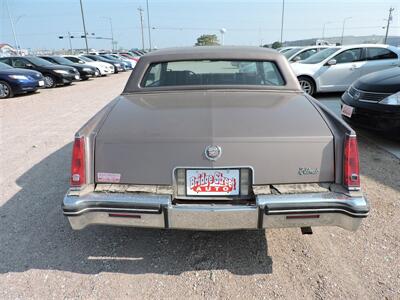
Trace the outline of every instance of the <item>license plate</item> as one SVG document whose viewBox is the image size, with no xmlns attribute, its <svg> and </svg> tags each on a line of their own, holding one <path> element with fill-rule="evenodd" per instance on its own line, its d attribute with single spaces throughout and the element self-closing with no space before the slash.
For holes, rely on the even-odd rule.
<svg viewBox="0 0 400 300">
<path fill-rule="evenodd" d="M 352 115 L 354 111 L 354 108 L 345 104 L 342 105 L 341 114 L 349 118 L 351 118 Z"/>
<path fill-rule="evenodd" d="M 234 196 L 240 194 L 240 171 L 237 169 L 202 169 L 198 170 L 186 170 L 186 194 L 189 196 Z"/>
<path fill-rule="evenodd" d="M 79 75 L 75 75 L 75 79 L 78 80 L 80 79 L 80 76 Z"/>
<path fill-rule="evenodd" d="M 38 83 L 39 86 L 44 86 L 44 84 L 45 84 L 43 80 L 40 80 Z"/>
</svg>

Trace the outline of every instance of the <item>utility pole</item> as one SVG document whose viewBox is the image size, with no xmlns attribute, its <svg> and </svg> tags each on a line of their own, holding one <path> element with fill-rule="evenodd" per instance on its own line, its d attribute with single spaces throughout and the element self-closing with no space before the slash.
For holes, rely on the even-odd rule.
<svg viewBox="0 0 400 300">
<path fill-rule="evenodd" d="M 151 33 L 150 17 L 149 8 L 149 4 L 148 0 L 146 0 L 147 12 L 147 17 L 148 31 L 149 45 L 149 49 L 151 52 L 152 48 Z"/>
<path fill-rule="evenodd" d="M 14 25 L 14 22 L 11 15 L 9 8 L 8 0 L 6 0 L 6 6 L 9 18 L 11 24 L 12 34 L 13 32 L 14 41 L 17 53 L 18 56 L 20 54 L 19 49 L 18 41 L 17 40 L 16 33 Z"/>
<path fill-rule="evenodd" d="M 112 18 L 108 18 L 110 23 L 111 37 L 112 49 L 113 53 L 115 49 L 114 48 L 114 36 L 113 27 Z"/>
<path fill-rule="evenodd" d="M 144 38 L 143 23 L 143 10 L 140 6 L 138 9 L 140 16 L 141 30 L 142 46 L 142 50 L 145 50 Z"/>
<path fill-rule="evenodd" d="M 387 39 L 389 31 L 390 24 L 392 20 L 392 13 L 394 10 L 395 9 L 391 7 L 389 10 L 389 16 L 387 20 L 386 32 L 384 42 L 385 45 L 387 43 Z"/>
<path fill-rule="evenodd" d="M 110 17 L 102 17 L 103 19 L 107 19 L 109 21 L 110 25 L 111 37 L 112 49 L 113 53 L 115 49 L 116 50 L 115 48 L 114 50 L 114 43 L 115 45 L 114 36 L 113 27 L 112 18 Z"/>
<path fill-rule="evenodd" d="M 110 17 L 111 36 L 112 34 L 111 39 L 112 37 L 112 49 L 113 51 L 117 49 L 113 48 L 115 47 L 114 35 L 113 28 L 112 20 Z"/>
<path fill-rule="evenodd" d="M 81 15 L 82 19 L 83 26 L 84 32 L 84 36 L 85 40 L 86 50 L 87 54 L 89 54 L 89 50 L 87 36 L 86 26 L 85 22 L 84 13 L 83 7 L 82 0 L 80 0 Z"/>
<path fill-rule="evenodd" d="M 323 40 L 325 37 L 325 33 L 326 25 L 331 24 L 334 22 L 327 22 L 323 24 L 322 37 Z"/>
<path fill-rule="evenodd" d="M 70 48 L 70 52 L 71 56 L 73 53 L 72 42 L 71 38 L 71 34 L 72 33 L 68 32 L 69 44 Z"/>
<path fill-rule="evenodd" d="M 351 17 L 347 17 L 343 19 L 342 31 L 341 38 L 341 43 L 339 44 L 343 45 L 344 33 L 345 26 L 346 20 L 353 18 Z"/>
<path fill-rule="evenodd" d="M 285 0 L 282 0 L 282 10 L 281 25 L 281 29 L 280 42 L 282 46 L 283 40 L 283 34 L 284 22 L 284 18 L 285 4 Z"/>
</svg>

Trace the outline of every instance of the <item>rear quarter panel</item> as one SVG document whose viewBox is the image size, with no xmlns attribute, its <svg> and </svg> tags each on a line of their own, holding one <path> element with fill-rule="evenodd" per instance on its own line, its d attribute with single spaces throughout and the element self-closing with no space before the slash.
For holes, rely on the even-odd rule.
<svg viewBox="0 0 400 300">
<path fill-rule="evenodd" d="M 334 138 L 335 176 L 335 183 L 342 185 L 343 181 L 343 159 L 344 143 L 346 135 L 356 135 L 355 131 L 341 119 L 338 117 L 330 110 L 324 105 L 312 97 L 306 94 L 307 99 L 312 103 L 327 124 L 332 133 Z"/>
</svg>

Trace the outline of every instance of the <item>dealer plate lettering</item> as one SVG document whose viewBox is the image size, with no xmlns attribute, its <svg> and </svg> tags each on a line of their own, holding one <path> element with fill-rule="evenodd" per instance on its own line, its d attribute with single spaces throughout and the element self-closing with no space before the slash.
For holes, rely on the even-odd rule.
<svg viewBox="0 0 400 300">
<path fill-rule="evenodd" d="M 232 196 L 239 195 L 240 191 L 240 173 L 238 169 L 202 169 L 200 170 L 186 170 L 186 194 L 189 196 Z"/>
</svg>

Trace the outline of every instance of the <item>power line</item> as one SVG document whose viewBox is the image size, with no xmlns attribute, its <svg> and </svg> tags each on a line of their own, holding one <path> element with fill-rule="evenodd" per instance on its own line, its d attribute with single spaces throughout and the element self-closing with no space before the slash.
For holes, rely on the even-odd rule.
<svg viewBox="0 0 400 300">
<path fill-rule="evenodd" d="M 150 29 L 154 30 L 177 31 L 219 31 L 220 28 L 200 28 L 166 27 L 154 27 L 154 26 Z M 246 31 L 277 32 L 275 31 L 280 30 L 280 28 L 229 28 L 229 32 L 235 31 L 239 32 Z M 18 34 L 18 36 L 47 36 L 56 35 L 60 32 L 55 31 L 55 32 L 30 32 Z M 313 31 L 318 32 L 322 29 L 319 27 L 311 28 L 285 28 L 285 32 L 288 31 Z M 127 27 L 120 27 L 114 28 L 114 32 L 123 32 L 127 30 L 140 30 L 142 27 L 132 26 Z M 350 30 L 365 29 L 382 29 L 382 26 L 363 26 L 345 27 Z M 104 32 L 109 30 L 103 28 L 91 28 L 96 32 L 100 31 Z M 335 30 L 339 30 L 343 27 L 329 27 L 329 31 Z M 391 24 L 390 29 L 400 29 L 400 26 L 392 26 Z M 4 36 L 12 36 L 12 34 L 4 34 Z M 149 27 L 145 26 L 142 28 L 146 29 Z M 74 32 L 79 32 L 78 30 Z"/>
</svg>

